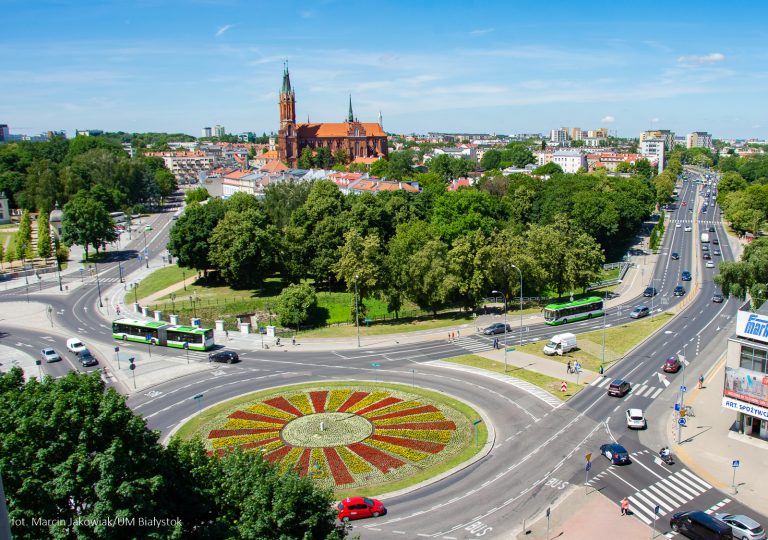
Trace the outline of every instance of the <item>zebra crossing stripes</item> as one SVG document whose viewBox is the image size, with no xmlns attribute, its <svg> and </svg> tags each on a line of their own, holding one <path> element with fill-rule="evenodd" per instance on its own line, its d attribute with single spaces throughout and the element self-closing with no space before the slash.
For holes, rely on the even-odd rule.
<svg viewBox="0 0 768 540">
<path fill-rule="evenodd" d="M 656 387 L 645 384 L 641 384 L 636 386 L 632 385 L 631 395 L 636 395 L 650 399 L 655 399 L 662 392 L 664 388 Z M 599 388 L 604 388 L 612 379 L 605 377 L 596 379 L 590 383 L 590 385 Z"/>
<path fill-rule="evenodd" d="M 656 519 L 669 513 L 711 489 L 712 486 L 688 470 L 684 468 L 652 484 L 628 497 L 630 501 L 634 515 L 644 522 L 649 525 Z M 654 510 L 657 504 L 659 508 L 659 513 L 655 514 Z"/>
<path fill-rule="evenodd" d="M 485 340 L 481 339 L 477 339 L 470 337 L 461 337 L 451 341 L 460 347 L 473 352 L 481 352 L 486 351 L 493 348 L 492 347 L 491 343 Z"/>
</svg>

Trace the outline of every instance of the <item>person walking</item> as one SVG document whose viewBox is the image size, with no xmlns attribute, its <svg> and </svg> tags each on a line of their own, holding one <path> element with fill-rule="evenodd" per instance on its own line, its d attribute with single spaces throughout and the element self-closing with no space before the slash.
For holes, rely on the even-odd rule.
<svg viewBox="0 0 768 540">
<path fill-rule="evenodd" d="M 292 345 L 295 346 L 296 344 L 296 340 L 295 335 L 292 339 Z"/>
<path fill-rule="evenodd" d="M 702 373 L 698 379 L 698 387 L 699 389 L 703 388 L 704 377 Z"/>
<path fill-rule="evenodd" d="M 621 502 L 621 515 L 624 516 L 629 514 L 629 501 L 627 497 L 624 497 Z"/>
<path fill-rule="evenodd" d="M 567 372 L 569 375 L 572 371 L 572 366 L 570 360 L 569 360 L 567 364 Z"/>
</svg>

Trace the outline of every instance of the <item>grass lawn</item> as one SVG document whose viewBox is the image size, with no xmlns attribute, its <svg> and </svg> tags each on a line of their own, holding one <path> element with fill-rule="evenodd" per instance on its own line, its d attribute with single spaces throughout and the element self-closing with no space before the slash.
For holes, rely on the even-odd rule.
<svg viewBox="0 0 768 540">
<path fill-rule="evenodd" d="M 442 328 L 453 327 L 464 324 L 474 324 L 474 319 L 465 313 L 454 312 L 439 313 L 436 319 L 428 315 L 419 318 L 401 319 L 397 321 L 378 322 L 367 327 L 361 323 L 360 336 L 371 336 L 402 333 Z M 302 331 L 300 336 L 318 338 L 341 337 L 352 337 L 356 335 L 356 327 L 352 325 L 340 325 Z"/>
<path fill-rule="evenodd" d="M 351 496 L 373 496 L 385 492 L 394 492 L 439 475 L 466 461 L 476 454 L 485 445 L 488 435 L 485 423 L 481 422 L 477 427 L 477 447 L 473 436 L 470 443 L 459 452 L 427 470 L 404 479 L 370 488 L 358 488 L 351 492 L 339 490 L 334 493 L 339 500 Z M 263 396 L 275 394 L 275 389 L 273 388 L 241 396 L 215 405 L 199 414 L 180 427 L 173 436 L 188 440 L 196 436 L 204 437 L 208 434 L 200 432 L 202 428 L 218 416 L 236 408 L 253 403 Z M 471 422 L 480 417 L 478 413 L 465 403 L 439 393 L 418 387 L 388 383 L 377 383 L 377 387 L 390 388 L 412 394 L 419 395 L 452 408 L 461 413 Z M 292 390 L 315 388 L 323 390 L 336 387 L 346 387 L 367 384 L 354 381 L 334 381 L 332 382 L 317 382 L 286 386 L 286 390 Z"/>
<path fill-rule="evenodd" d="M 573 383 L 568 383 L 568 392 L 560 392 L 560 385 L 563 379 L 555 378 L 522 368 L 513 367 L 508 367 L 506 374 L 513 377 L 523 380 L 541 388 L 556 397 L 564 401 L 568 400 L 584 388 L 584 385 Z M 476 355 L 465 355 L 457 357 L 446 359 L 447 361 L 496 372 L 500 373 L 504 373 L 504 363 L 496 361 Z M 518 351 L 524 349 L 518 347 Z"/>
<path fill-rule="evenodd" d="M 140 282 L 137 291 L 137 296 L 140 300 L 156 292 L 183 281 L 185 274 L 187 278 L 195 274 L 193 270 L 179 268 L 177 265 L 169 265 L 153 272 Z"/>
<path fill-rule="evenodd" d="M 668 313 L 662 313 L 653 317 L 615 327 L 605 328 L 605 368 L 620 359 L 631 349 L 669 321 L 673 315 Z M 516 349 L 523 352 L 563 363 L 578 360 L 584 369 L 598 372 L 601 363 L 603 331 L 597 330 L 577 335 L 577 342 L 579 349 L 562 356 L 546 356 L 542 350 L 544 340 L 533 343 L 528 343 Z M 553 330 L 553 334 L 567 332 L 566 327 L 561 330 Z"/>
</svg>

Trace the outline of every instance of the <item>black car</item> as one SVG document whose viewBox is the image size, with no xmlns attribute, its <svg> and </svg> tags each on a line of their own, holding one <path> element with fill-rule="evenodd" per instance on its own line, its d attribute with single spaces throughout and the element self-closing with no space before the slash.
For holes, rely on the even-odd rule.
<svg viewBox="0 0 768 540">
<path fill-rule="evenodd" d="M 681 280 L 684 281 L 691 281 L 692 277 L 690 272 L 688 271 L 683 271 L 681 274 Z"/>
<path fill-rule="evenodd" d="M 505 328 L 507 332 L 511 332 L 511 328 L 508 324 L 506 325 L 503 323 L 495 323 L 483 329 L 482 333 L 485 335 L 492 335 L 505 333 Z"/>
<path fill-rule="evenodd" d="M 617 443 L 602 444 L 599 451 L 603 456 L 610 460 L 612 464 L 626 464 L 630 463 L 629 455 L 626 449 L 621 445 Z"/>
<path fill-rule="evenodd" d="M 672 254 L 671 252 L 671 259 L 674 260 L 679 260 L 680 257 L 678 253 L 677 252 L 673 252 Z"/>
<path fill-rule="evenodd" d="M 670 520 L 670 526 L 674 532 L 678 532 L 689 538 L 701 539 L 724 540 L 732 540 L 733 538 L 731 526 L 724 522 L 702 511 L 676 512 Z"/>
<path fill-rule="evenodd" d="M 84 349 L 78 353 L 78 358 L 84 367 L 89 367 L 93 366 L 98 365 L 98 361 L 92 354 L 88 349 Z"/>
<path fill-rule="evenodd" d="M 718 249 L 714 249 L 712 253 L 716 256 L 721 256 L 721 251 Z"/>
<path fill-rule="evenodd" d="M 719 240 L 717 238 L 713 238 L 712 241 L 713 244 L 715 245 L 719 245 Z"/>
<path fill-rule="evenodd" d="M 716 303 L 723 303 L 724 299 L 723 295 L 719 293 L 714 293 L 712 299 L 713 302 Z"/>
<path fill-rule="evenodd" d="M 676 296 L 680 296 L 680 297 L 684 296 L 686 292 L 685 288 L 681 285 L 677 285 L 674 289 L 673 291 L 673 295 Z"/>
<path fill-rule="evenodd" d="M 709 226 L 709 232 L 715 232 L 715 227 L 713 226 Z"/>
<path fill-rule="evenodd" d="M 643 293 L 644 298 L 645 297 L 652 297 L 656 295 L 657 295 L 657 289 L 653 287 L 646 287 Z"/>
<path fill-rule="evenodd" d="M 709 252 L 704 252 L 702 256 L 703 256 L 703 259 L 707 260 L 711 260 L 711 256 Z"/>
<path fill-rule="evenodd" d="M 233 351 L 228 351 L 224 350 L 209 354 L 209 362 L 221 362 L 231 364 L 239 361 L 239 357 L 237 353 Z"/>
</svg>

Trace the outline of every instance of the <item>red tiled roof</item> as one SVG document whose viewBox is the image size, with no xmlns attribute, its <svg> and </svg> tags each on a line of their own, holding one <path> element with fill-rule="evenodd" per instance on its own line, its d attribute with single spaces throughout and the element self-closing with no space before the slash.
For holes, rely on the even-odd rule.
<svg viewBox="0 0 768 540">
<path fill-rule="evenodd" d="M 386 137 L 386 134 L 378 123 L 353 123 L 346 122 L 342 123 L 321 123 L 297 124 L 297 133 L 300 138 L 319 138 L 348 137 L 353 126 L 360 125 L 364 130 L 366 136 L 375 136 Z"/>
<path fill-rule="evenodd" d="M 354 163 L 369 165 L 379 160 L 381 158 L 379 157 L 357 157 L 351 162 Z"/>
<path fill-rule="evenodd" d="M 276 160 L 278 159 L 278 154 L 276 150 L 272 150 L 260 154 L 256 154 L 255 158 L 259 159 Z"/>
<path fill-rule="evenodd" d="M 261 171 L 266 172 L 282 172 L 288 170 L 288 167 L 281 162 L 277 160 L 271 160 L 260 169 Z"/>
<path fill-rule="evenodd" d="M 252 173 L 252 171 L 246 170 L 236 170 L 225 175 L 224 178 L 229 179 L 236 180 L 242 178 L 242 177 Z"/>
</svg>

